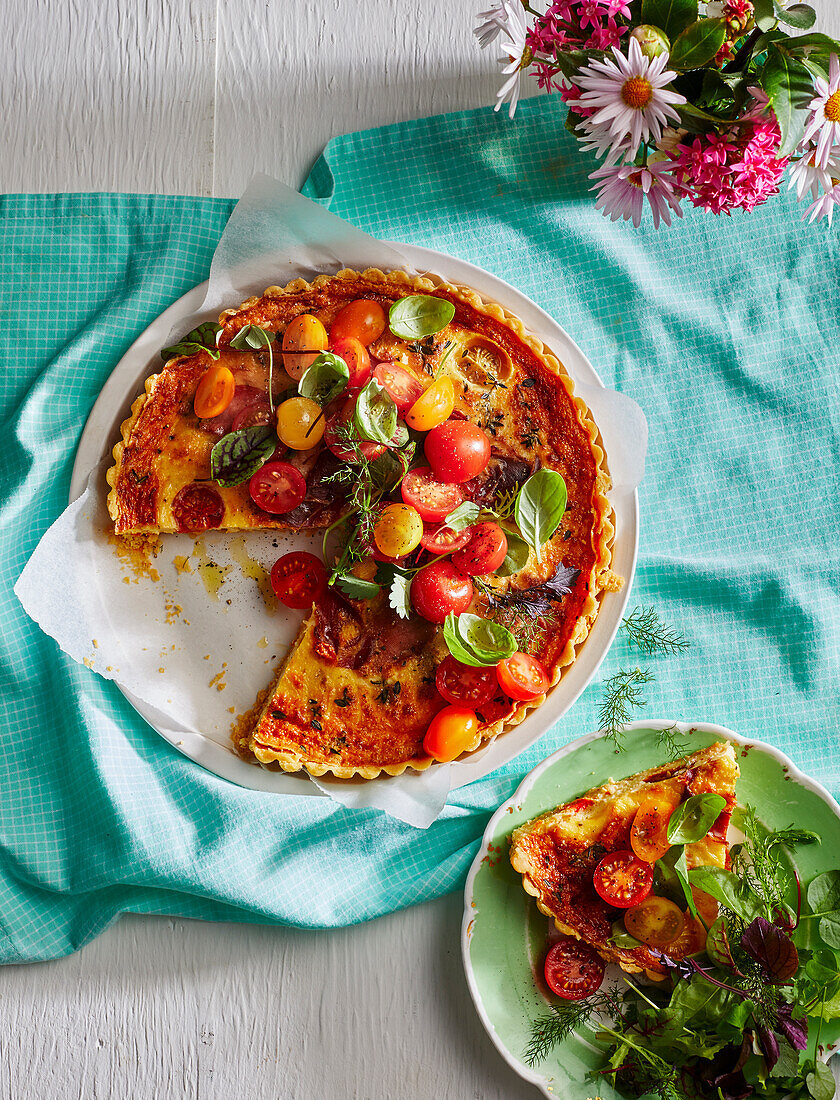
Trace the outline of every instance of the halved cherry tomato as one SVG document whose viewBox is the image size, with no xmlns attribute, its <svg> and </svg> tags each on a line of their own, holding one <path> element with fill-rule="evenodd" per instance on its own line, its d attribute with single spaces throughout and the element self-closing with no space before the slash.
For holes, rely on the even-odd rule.
<svg viewBox="0 0 840 1100">
<path fill-rule="evenodd" d="M 283 335 L 282 342 L 282 359 L 286 372 L 294 379 L 299 381 L 303 374 L 321 352 L 327 349 L 328 345 L 327 333 L 322 322 L 316 317 L 310 314 L 301 314 L 290 321 Z"/>
<path fill-rule="evenodd" d="M 361 341 L 354 337 L 350 336 L 336 340 L 331 336 L 329 348 L 335 354 L 342 358 L 347 365 L 349 370 L 348 388 L 362 388 L 370 378 L 371 372 L 370 356 L 367 349 Z"/>
<path fill-rule="evenodd" d="M 593 876 L 594 886 L 600 897 L 610 905 L 619 908 L 629 908 L 639 904 L 650 892 L 653 880 L 653 866 L 637 858 L 632 851 L 626 850 L 608 854 L 598 863 Z"/>
<path fill-rule="evenodd" d="M 469 529 L 457 533 L 444 525 L 437 525 L 425 524 L 424 533 L 421 539 L 421 546 L 430 553 L 434 555 L 444 555 L 460 549 L 468 544 L 470 537 Z"/>
<path fill-rule="evenodd" d="M 322 561 L 308 552 L 297 551 L 285 554 L 275 562 L 270 574 L 271 585 L 277 598 L 287 606 L 297 610 L 307 609 L 327 588 L 327 576 L 325 567 Z"/>
<path fill-rule="evenodd" d="M 465 499 L 465 494 L 459 485 L 443 483 L 436 478 L 429 467 L 417 467 L 409 472 L 402 481 L 401 494 L 404 502 L 416 508 L 423 520 L 439 523 Z"/>
<path fill-rule="evenodd" d="M 419 431 L 426 432 L 444 423 L 452 413 L 455 402 L 455 390 L 452 380 L 445 375 L 436 379 L 417 399 L 406 413 L 406 422 L 409 427 Z"/>
<path fill-rule="evenodd" d="M 477 708 L 489 702 L 495 697 L 498 687 L 493 666 L 472 667 L 463 664 L 449 654 L 437 668 L 435 682 L 438 691 L 449 703 Z"/>
<path fill-rule="evenodd" d="M 701 921 L 686 912 L 684 916 L 683 926 L 679 935 L 667 945 L 667 953 L 671 958 L 679 960 L 699 953 L 705 949 L 707 937 L 707 932 Z"/>
<path fill-rule="evenodd" d="M 470 579 L 447 560 L 441 560 L 430 564 L 419 571 L 411 582 L 410 595 L 413 606 L 420 615 L 433 623 L 442 624 L 450 611 L 457 615 L 467 610 L 473 598 L 473 587 Z"/>
<path fill-rule="evenodd" d="M 318 444 L 325 432 L 325 421 L 322 409 L 315 401 L 305 397 L 297 396 L 288 399 L 280 404 L 277 410 L 277 434 L 282 443 L 294 450 L 309 450 Z"/>
<path fill-rule="evenodd" d="M 256 426 L 268 426 L 273 422 L 273 416 L 269 403 L 265 401 L 256 401 L 241 410 L 232 421 L 231 430 L 237 431 Z"/>
<path fill-rule="evenodd" d="M 344 462 L 359 462 L 359 456 L 371 461 L 383 454 L 386 449 L 385 445 L 366 440 L 355 441 L 352 437 L 348 439 L 344 433 L 352 429 L 352 419 L 358 395 L 350 395 L 339 410 L 328 417 L 324 434 L 324 441 L 333 454 Z"/>
<path fill-rule="evenodd" d="M 411 408 L 424 392 L 422 383 L 411 374 L 396 363 L 390 362 L 379 362 L 373 369 L 372 373 L 377 382 L 384 387 L 396 405 L 401 415 Z"/>
<path fill-rule="evenodd" d="M 199 426 L 202 430 L 218 437 L 222 437 L 232 431 L 234 423 L 239 414 L 259 403 L 267 403 L 267 398 L 264 390 L 247 384 L 236 383 L 234 395 L 228 406 L 218 415 L 210 418 L 200 419 Z"/>
<path fill-rule="evenodd" d="M 480 474 L 487 467 L 491 453 L 490 439 L 483 429 L 469 421 L 451 418 L 427 433 L 424 443 L 425 455 L 438 480 L 461 484 Z"/>
<path fill-rule="evenodd" d="M 335 341 L 349 337 L 357 338 L 366 348 L 385 331 L 386 317 L 384 309 L 378 302 L 368 299 L 356 299 L 344 306 L 337 314 L 330 328 L 330 336 Z"/>
<path fill-rule="evenodd" d="M 305 499 L 307 488 L 306 481 L 298 469 L 288 463 L 271 461 L 263 465 L 250 479 L 249 488 L 251 498 L 258 507 L 272 514 L 281 514 L 291 511 Z"/>
<path fill-rule="evenodd" d="M 550 686 L 550 679 L 546 668 L 539 659 L 529 654 L 518 651 L 510 657 L 502 660 L 496 666 L 496 673 L 499 685 L 510 698 L 522 701 L 532 700 L 544 694 Z"/>
<path fill-rule="evenodd" d="M 225 512 L 224 502 L 216 489 L 208 485 L 192 483 L 181 488 L 172 501 L 172 513 L 180 532 L 195 532 L 215 528 L 221 525 Z"/>
<path fill-rule="evenodd" d="M 605 964 L 594 949 L 577 939 L 567 938 L 557 942 L 547 952 L 544 965 L 545 980 L 551 990 L 558 996 L 568 1000 L 580 1000 L 590 996 L 598 990 L 604 980 Z"/>
<path fill-rule="evenodd" d="M 692 886 L 691 888 L 694 901 L 701 920 L 710 928 L 717 918 L 719 913 L 719 904 L 717 900 L 707 893 Z"/>
<path fill-rule="evenodd" d="M 654 895 L 650 895 L 641 902 L 629 909 L 624 915 L 624 924 L 628 933 L 644 943 L 656 947 L 661 947 L 671 943 L 679 937 L 684 927 L 684 915 L 675 903 L 665 898 Z"/>
<path fill-rule="evenodd" d="M 197 416 L 201 418 L 210 418 L 218 415 L 224 411 L 230 404 L 235 392 L 235 381 L 233 373 L 227 366 L 217 365 L 208 369 L 202 377 L 198 385 L 194 399 L 194 409 Z"/>
<path fill-rule="evenodd" d="M 637 809 L 630 832 L 630 841 L 631 847 L 638 858 L 649 863 L 654 863 L 668 852 L 671 845 L 667 838 L 667 828 L 671 815 L 676 807 L 677 801 L 663 792 L 653 792 L 644 798 Z"/>
<path fill-rule="evenodd" d="M 453 555 L 453 562 L 464 572 L 470 575 L 480 576 L 492 573 L 501 566 L 507 554 L 508 547 L 507 538 L 504 531 L 498 523 L 486 521 L 473 525 L 470 529 L 470 540 L 466 546 Z"/>
<path fill-rule="evenodd" d="M 443 763 L 453 760 L 472 744 L 479 725 L 479 721 L 474 711 L 465 707 L 450 705 L 439 711 L 431 721 L 423 741 L 424 752 Z"/>
<path fill-rule="evenodd" d="M 373 534 L 375 543 L 382 554 L 392 558 L 404 557 L 419 546 L 423 532 L 423 522 L 415 508 L 403 504 L 389 504 L 382 511 L 375 525 Z"/>
</svg>

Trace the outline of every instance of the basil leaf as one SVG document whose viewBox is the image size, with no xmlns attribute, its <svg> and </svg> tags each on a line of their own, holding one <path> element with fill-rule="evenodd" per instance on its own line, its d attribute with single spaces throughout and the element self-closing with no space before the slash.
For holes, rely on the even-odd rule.
<svg viewBox="0 0 840 1100">
<path fill-rule="evenodd" d="M 266 347 L 276 339 L 276 333 L 268 331 L 257 325 L 249 324 L 240 329 L 230 341 L 230 347 L 239 350 L 256 350 Z"/>
<path fill-rule="evenodd" d="M 398 420 L 395 431 L 390 439 L 389 444 L 391 447 L 399 449 L 404 447 L 409 440 L 409 431 L 406 425 L 403 421 Z"/>
<path fill-rule="evenodd" d="M 660 860 L 656 861 L 654 868 L 654 886 L 658 891 L 678 905 L 686 904 L 693 915 L 697 917 L 697 909 L 688 879 L 688 871 L 684 846 L 674 846 Z"/>
<path fill-rule="evenodd" d="M 385 388 L 374 379 L 370 379 L 358 396 L 354 414 L 354 423 L 358 436 L 362 439 L 386 444 L 390 443 L 397 426 L 397 407 Z"/>
<path fill-rule="evenodd" d="M 232 487 L 240 484 L 251 477 L 268 459 L 273 453 L 277 445 L 277 438 L 273 428 L 262 425 L 258 425 L 227 434 L 218 441 L 212 449 L 210 457 L 211 478 L 224 487 Z"/>
<path fill-rule="evenodd" d="M 511 656 L 517 649 L 516 639 L 508 629 L 500 624 L 466 612 L 456 617 L 451 611 L 444 622 L 443 634 L 444 639 L 451 654 L 462 663 L 475 667 L 495 665 L 501 660 Z"/>
<path fill-rule="evenodd" d="M 346 387 L 349 381 L 349 369 L 344 359 L 330 352 L 322 352 L 303 373 L 298 384 L 298 392 L 301 396 L 314 401 L 323 408 L 338 396 Z"/>
<path fill-rule="evenodd" d="M 353 599 L 369 599 L 375 597 L 380 591 L 380 585 L 372 581 L 363 580 L 350 573 L 344 573 L 337 576 L 336 583 L 344 594 Z"/>
<path fill-rule="evenodd" d="M 501 577 L 506 577 L 517 573 L 527 565 L 530 555 L 530 548 L 527 543 L 517 532 L 505 527 L 504 529 L 507 540 L 507 553 L 502 565 L 497 568 L 496 574 Z"/>
<path fill-rule="evenodd" d="M 215 322 L 207 321 L 198 326 L 175 344 L 161 350 L 160 354 L 162 359 L 166 361 L 177 356 L 191 355 L 203 350 L 207 352 L 213 360 L 219 360 L 220 352 L 216 345 L 216 334 L 222 329 L 222 325 Z"/>
<path fill-rule="evenodd" d="M 833 948 L 840 949 L 840 870 L 832 870 L 817 876 L 808 886 L 806 895 L 809 906 L 813 915 L 819 916 L 819 933 L 824 942 Z"/>
<path fill-rule="evenodd" d="M 514 508 L 514 517 L 522 537 L 536 552 L 539 560 L 542 547 L 553 535 L 559 526 L 566 508 L 567 492 L 565 481 L 558 472 L 543 468 L 531 475 L 519 491 Z"/>
<path fill-rule="evenodd" d="M 689 870 L 688 877 L 690 884 L 707 893 L 748 923 L 758 916 L 763 915 L 763 908 L 746 885 L 732 872 L 714 865 L 705 865 Z"/>
<path fill-rule="evenodd" d="M 472 501 L 464 501 L 445 517 L 442 525 L 457 533 L 465 530 L 476 523 L 481 511 L 480 507 Z"/>
<path fill-rule="evenodd" d="M 667 831 L 667 838 L 670 843 L 677 845 L 699 841 L 705 836 L 726 806 L 726 800 L 718 793 L 706 793 L 691 796 L 674 810 L 669 820 Z"/>
<path fill-rule="evenodd" d="M 402 298 L 393 303 L 389 312 L 389 327 L 394 336 L 407 340 L 415 340 L 441 331 L 453 318 L 455 314 L 454 304 L 447 300 L 429 295 L 418 295 Z"/>
<path fill-rule="evenodd" d="M 610 942 L 621 948 L 632 949 L 643 946 L 643 943 L 627 932 L 624 926 L 623 919 L 620 918 L 613 923 L 611 934 L 609 938 Z"/>
</svg>

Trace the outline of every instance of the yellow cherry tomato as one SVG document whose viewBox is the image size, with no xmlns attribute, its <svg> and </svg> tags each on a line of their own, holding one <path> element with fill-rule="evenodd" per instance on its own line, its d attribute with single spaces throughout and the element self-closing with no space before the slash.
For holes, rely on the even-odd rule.
<svg viewBox="0 0 840 1100">
<path fill-rule="evenodd" d="M 303 314 L 296 317 L 288 324 L 282 338 L 283 364 L 288 374 L 295 380 L 299 380 L 321 351 L 327 350 L 328 339 L 325 327 L 318 318 L 310 314 Z"/>
<path fill-rule="evenodd" d="M 655 947 L 663 947 L 675 941 L 683 932 L 685 921 L 683 913 L 678 906 L 668 899 L 651 894 L 637 905 L 630 908 L 624 914 L 624 922 L 627 932 L 642 942 Z"/>
<path fill-rule="evenodd" d="M 308 398 L 297 396 L 288 399 L 280 404 L 277 410 L 277 433 L 282 443 L 294 450 L 307 450 L 319 443 L 325 431 L 326 421 L 321 408 L 316 402 Z"/>
<path fill-rule="evenodd" d="M 194 409 L 197 416 L 201 418 L 210 418 L 218 415 L 226 409 L 232 400 L 235 389 L 234 375 L 230 369 L 222 365 L 217 365 L 208 369 L 202 377 L 198 385 L 194 400 Z"/>
<path fill-rule="evenodd" d="M 419 546 L 424 531 L 423 521 L 415 507 L 404 504 L 391 504 L 384 508 L 374 528 L 374 541 L 381 553 L 389 557 L 403 557 Z"/>
<path fill-rule="evenodd" d="M 462 706 L 451 705 L 443 708 L 432 720 L 423 741 L 424 752 L 443 763 L 453 760 L 472 744 L 479 725 L 479 721 L 475 712 Z"/>
<path fill-rule="evenodd" d="M 428 431 L 442 424 L 451 416 L 455 403 L 455 390 L 452 380 L 445 375 L 434 381 L 411 406 L 405 417 L 408 426 L 419 431 Z"/>
</svg>

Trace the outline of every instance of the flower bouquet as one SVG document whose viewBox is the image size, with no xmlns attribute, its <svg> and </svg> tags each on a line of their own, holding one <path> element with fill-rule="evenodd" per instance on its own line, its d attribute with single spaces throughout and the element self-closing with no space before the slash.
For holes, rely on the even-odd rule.
<svg viewBox="0 0 840 1100">
<path fill-rule="evenodd" d="M 482 14 L 475 32 L 483 49 L 499 39 L 506 79 L 498 94 L 496 110 L 507 101 L 513 118 L 524 72 L 532 68 L 542 89 L 559 92 L 569 107 L 567 126 L 586 150 L 604 161 L 590 176 L 597 192 L 596 207 L 613 220 L 624 218 L 639 226 L 646 203 L 656 226 L 681 214 L 684 201 L 716 214 L 752 209 L 777 193 L 785 169 L 809 220 L 830 219 L 840 198 L 840 43 L 821 33 L 810 32 L 817 14 L 805 3 L 783 4 L 778 0 L 553 0 L 543 12 L 536 11 L 527 0 L 505 0 Z"/>
</svg>

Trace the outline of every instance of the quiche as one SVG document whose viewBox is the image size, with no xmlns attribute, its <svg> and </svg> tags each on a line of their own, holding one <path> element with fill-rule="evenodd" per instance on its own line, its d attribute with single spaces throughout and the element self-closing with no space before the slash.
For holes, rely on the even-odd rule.
<svg viewBox="0 0 840 1100">
<path fill-rule="evenodd" d="M 553 919 L 558 931 L 588 943 L 607 961 L 618 963 L 629 972 L 645 971 L 652 977 L 663 976 L 668 970 L 650 946 L 624 947 L 613 941 L 613 927 L 623 910 L 609 905 L 594 887 L 595 869 L 608 854 L 631 850 L 631 827 L 641 803 L 654 795 L 675 806 L 692 796 L 715 792 L 725 798 L 725 808 L 705 837 L 684 847 L 688 869 L 709 864 L 728 868 L 730 859 L 726 833 L 735 801 L 735 785 L 740 772 L 731 742 L 717 742 L 709 747 L 675 761 L 618 781 L 612 780 L 514 830 L 511 840 L 510 858 L 513 868 L 521 875 L 524 890 L 535 897 L 540 911 Z M 693 931 L 700 931 L 688 920 L 685 935 L 665 949 L 670 956 L 679 958 L 692 951 Z"/>
<path fill-rule="evenodd" d="M 470 289 L 432 276 L 374 270 L 346 271 L 272 288 L 221 314 L 215 348 L 174 355 L 145 384 L 121 430 L 108 480 L 108 507 L 117 536 L 264 528 L 319 532 L 334 525 L 354 509 L 354 478 L 346 476 L 346 458 L 330 431 L 340 413 L 328 406 L 327 435 L 312 448 L 286 450 L 279 442 L 273 457 L 294 468 L 302 499 L 280 514 L 260 506 L 246 480 L 234 485 L 211 479 L 211 453 L 220 440 L 251 426 L 273 424 L 274 407 L 296 389 L 284 341 L 296 319 L 316 318 L 327 334 L 350 302 L 376 303 L 387 316 L 396 302 L 418 295 L 445 303 L 450 319 L 431 335 L 397 336 L 389 325 L 366 344 L 375 377 L 406 377 L 421 392 L 441 377 L 451 379 L 454 401 L 450 419 L 476 424 L 489 441 L 489 461 L 460 487 L 461 498 L 500 519 L 513 540 L 512 502 L 523 485 L 539 470 L 562 474 L 568 500 L 556 528 L 536 551 L 520 540 L 515 570 L 475 581 L 470 613 L 519 624 L 527 636 L 521 647 L 540 659 L 548 674 L 545 690 L 558 681 L 589 633 L 603 593 L 622 584 L 610 568 L 615 516 L 606 495 L 611 482 L 599 430 L 559 360 L 509 312 Z M 423 746 L 425 731 L 446 702 L 436 686 L 436 672 L 448 652 L 440 624 L 396 608 L 386 588 L 364 599 L 351 587 L 332 584 L 313 603 L 277 676 L 233 734 L 235 748 L 249 761 L 284 770 L 367 778 L 427 768 L 435 759 Z M 546 695 L 519 701 L 497 689 L 476 708 L 477 723 L 462 751 L 469 752 L 523 719 Z M 210 370 L 222 366 L 234 377 L 233 396 L 219 415 L 196 414 L 196 391 Z M 352 575 L 371 584 L 377 564 L 366 555 L 352 563 Z M 249 331 L 269 333 L 272 341 L 250 346 L 242 337 Z"/>
</svg>

